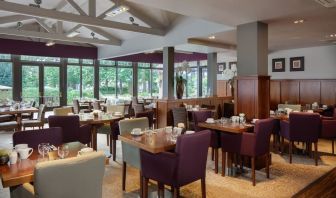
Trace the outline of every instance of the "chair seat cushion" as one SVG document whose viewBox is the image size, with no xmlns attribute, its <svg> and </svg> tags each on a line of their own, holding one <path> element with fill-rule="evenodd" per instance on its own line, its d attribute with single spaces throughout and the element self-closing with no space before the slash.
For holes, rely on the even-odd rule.
<svg viewBox="0 0 336 198">
<path fill-rule="evenodd" d="M 24 120 L 23 122 L 22 120 L 22 124 L 24 127 L 29 126 L 27 127 L 32 126 L 40 126 L 45 124 L 41 121 L 37 120 Z"/>
<path fill-rule="evenodd" d="M 2 122 L 11 121 L 14 117 L 15 116 L 11 115 L 7 114 L 9 115 L 0 115 L 0 122 Z"/>
<path fill-rule="evenodd" d="M 0 124 L 0 128 L 17 128 L 18 127 L 18 123 L 15 121 L 11 121 L 7 122 L 1 122 Z"/>
</svg>

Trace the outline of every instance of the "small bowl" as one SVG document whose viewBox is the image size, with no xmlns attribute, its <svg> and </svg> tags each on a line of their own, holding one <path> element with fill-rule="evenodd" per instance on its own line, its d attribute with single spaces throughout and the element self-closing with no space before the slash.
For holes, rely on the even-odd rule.
<svg viewBox="0 0 336 198">
<path fill-rule="evenodd" d="M 9 159 L 9 156 L 7 155 L 4 155 L 0 156 L 0 165 L 4 165 L 8 163 Z"/>
</svg>

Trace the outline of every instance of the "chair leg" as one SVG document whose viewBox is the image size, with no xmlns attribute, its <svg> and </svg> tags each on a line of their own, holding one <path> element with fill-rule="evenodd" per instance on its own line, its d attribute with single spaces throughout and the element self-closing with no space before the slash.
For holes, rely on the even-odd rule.
<svg viewBox="0 0 336 198">
<path fill-rule="evenodd" d="M 266 177 L 269 178 L 269 167 L 270 161 L 269 163 L 270 157 L 270 153 L 267 153 L 266 156 Z"/>
<path fill-rule="evenodd" d="M 143 180 L 143 196 L 141 197 L 146 198 L 148 197 L 148 185 L 149 179 L 144 177 L 143 176 L 142 182 Z"/>
<path fill-rule="evenodd" d="M 285 153 L 284 152 L 284 137 L 281 137 L 281 154 Z"/>
<path fill-rule="evenodd" d="M 109 134 L 106 135 L 107 137 L 106 141 L 107 139 L 107 146 L 111 145 L 110 144 L 110 135 Z"/>
<path fill-rule="evenodd" d="M 290 141 L 289 144 L 289 162 L 292 163 L 292 151 L 293 141 Z"/>
<path fill-rule="evenodd" d="M 141 198 L 142 196 L 143 198 L 144 192 L 144 187 L 143 183 L 144 185 L 142 173 L 140 170 L 140 178 L 139 176 L 140 180 L 140 194 L 139 192 Z"/>
<path fill-rule="evenodd" d="M 254 187 L 255 185 L 255 159 L 253 156 L 251 159 L 251 165 L 252 177 L 252 181 Z"/>
<path fill-rule="evenodd" d="M 334 154 L 334 139 L 332 139 L 332 154 Z"/>
<path fill-rule="evenodd" d="M 206 184 L 205 177 L 203 178 L 201 178 L 201 184 L 202 194 L 202 198 L 206 198 Z"/>
<path fill-rule="evenodd" d="M 318 147 L 317 143 L 319 142 L 314 142 L 314 153 L 315 161 L 315 165 L 318 166 Z"/>
<path fill-rule="evenodd" d="M 173 197 L 175 198 L 179 198 L 180 196 L 180 191 L 179 187 L 175 187 Z"/>
<path fill-rule="evenodd" d="M 211 160 L 214 161 L 214 148 L 211 148 Z"/>
<path fill-rule="evenodd" d="M 113 146 L 112 146 L 113 160 L 114 161 L 116 161 L 116 142 L 117 144 L 116 140 L 113 140 L 111 141 Z"/>
<path fill-rule="evenodd" d="M 158 197 L 160 198 L 164 198 L 164 184 L 163 184 L 159 182 L 158 183 Z"/>
<path fill-rule="evenodd" d="M 226 168 L 226 152 L 222 150 L 222 171 L 221 175 L 224 176 L 225 176 Z"/>
<path fill-rule="evenodd" d="M 122 173 L 122 190 L 125 191 L 126 179 L 126 162 L 123 162 Z"/>
<path fill-rule="evenodd" d="M 218 148 L 216 148 L 214 149 L 215 157 L 215 172 L 217 175 L 218 171 L 218 156 L 219 158 L 218 153 Z"/>
</svg>

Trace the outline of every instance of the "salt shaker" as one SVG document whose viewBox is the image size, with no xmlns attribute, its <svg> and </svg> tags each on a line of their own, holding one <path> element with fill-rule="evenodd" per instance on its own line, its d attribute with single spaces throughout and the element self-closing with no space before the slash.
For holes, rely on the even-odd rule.
<svg viewBox="0 0 336 198">
<path fill-rule="evenodd" d="M 16 151 L 14 149 L 10 154 L 9 156 L 10 160 L 10 164 L 14 164 L 17 163 L 18 155 Z"/>
</svg>

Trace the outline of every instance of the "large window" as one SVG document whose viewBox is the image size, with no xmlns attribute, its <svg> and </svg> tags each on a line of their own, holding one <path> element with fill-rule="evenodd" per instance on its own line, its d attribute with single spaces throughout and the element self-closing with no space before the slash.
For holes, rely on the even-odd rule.
<svg viewBox="0 0 336 198">
<path fill-rule="evenodd" d="M 22 100 L 27 102 L 30 101 L 35 101 L 38 105 L 41 94 L 39 90 L 39 66 L 31 65 L 23 65 L 22 68 Z"/>
<path fill-rule="evenodd" d="M 0 97 L 0 103 L 6 103 L 7 101 L 12 99 L 12 95 L 13 81 L 12 63 L 11 62 L 7 62 L 5 61 L 10 60 L 10 55 L 6 54 L 0 54 Z"/>
<path fill-rule="evenodd" d="M 107 60 L 100 60 L 99 63 L 100 67 L 99 68 L 99 97 L 102 98 L 115 98 L 116 96 L 116 72 L 115 61 Z"/>
<path fill-rule="evenodd" d="M 92 66 L 83 66 L 82 69 L 82 97 L 87 98 L 94 98 L 94 67 Z"/>
<path fill-rule="evenodd" d="M 47 66 L 45 67 L 44 68 L 44 103 L 49 107 L 53 107 L 60 106 L 60 81 L 60 67 L 54 66 Z"/>
<path fill-rule="evenodd" d="M 79 65 L 68 65 L 67 68 L 67 104 L 72 104 L 72 101 L 77 98 L 80 98 L 80 81 L 81 69 Z"/>
<path fill-rule="evenodd" d="M 118 66 L 118 68 L 117 75 L 118 73 L 117 80 L 118 78 L 117 85 L 117 97 L 121 99 L 125 99 L 129 100 L 132 97 L 133 93 L 133 68 L 119 68 Z"/>
<path fill-rule="evenodd" d="M 201 84 L 202 96 L 207 96 L 209 95 L 208 84 L 208 79 L 207 64 L 207 60 L 202 60 L 204 61 L 200 61 L 201 73 L 201 82 L 200 80 Z"/>
<path fill-rule="evenodd" d="M 150 97 L 151 95 L 151 76 L 150 63 L 138 63 L 138 96 L 141 97 Z"/>
</svg>

